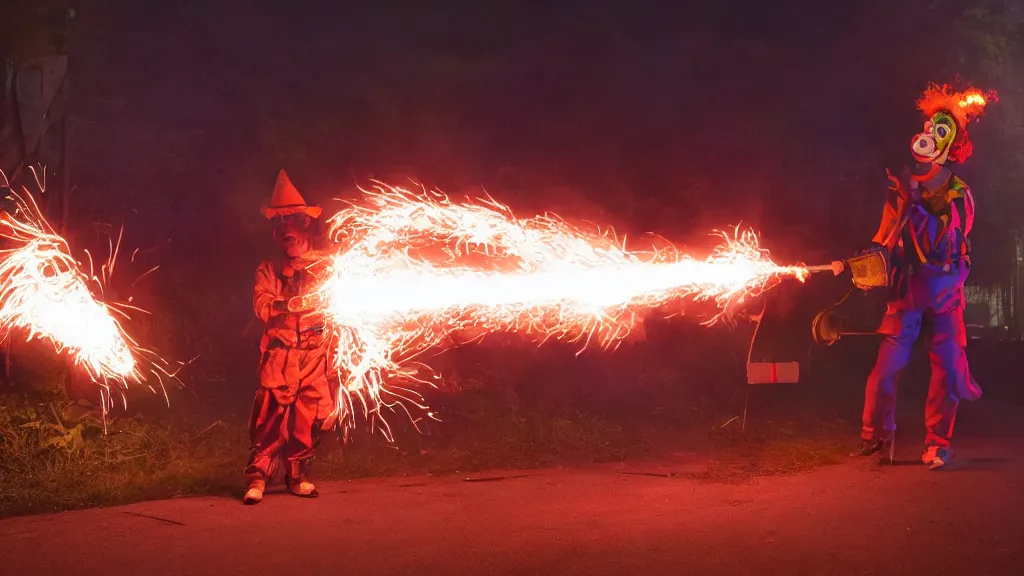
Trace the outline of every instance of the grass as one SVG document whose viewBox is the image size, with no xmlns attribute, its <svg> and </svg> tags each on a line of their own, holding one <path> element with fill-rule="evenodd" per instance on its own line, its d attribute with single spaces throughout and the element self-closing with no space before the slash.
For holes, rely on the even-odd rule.
<svg viewBox="0 0 1024 576">
<path fill-rule="evenodd" d="M 706 363 L 704 348 L 661 348 L 651 345 L 620 350 L 614 355 L 575 356 L 574 350 L 479 346 L 458 351 L 443 370 L 452 387 L 427 402 L 443 416 L 443 422 L 428 421 L 421 434 L 397 417 L 393 445 L 362 426 L 345 446 L 336 435 L 329 435 L 319 450 L 313 473 L 316 479 L 351 479 L 409 475 L 469 474 L 488 469 L 521 469 L 644 460 L 673 464 L 685 459 L 682 479 L 702 483 L 744 483 L 760 477 L 796 474 L 840 461 L 856 436 L 856 426 L 837 417 L 814 417 L 839 409 L 849 414 L 861 399 L 862 380 L 847 366 L 870 360 L 871 349 L 861 359 L 820 369 L 829 386 L 766 387 L 753 395 L 747 430 L 740 432 L 742 380 L 722 367 L 731 363 Z M 183 393 L 168 411 L 157 396 L 129 400 L 129 415 L 117 410 L 104 435 L 102 422 L 77 415 L 58 385 L 43 385 L 61 380 L 60 372 L 42 361 L 21 380 L 22 395 L 0 393 L 0 517 L 204 494 L 239 496 L 243 486 L 242 471 L 248 455 L 245 392 L 224 388 L 212 412 L 204 409 L 214 394 L 193 406 L 184 402 L 192 395 Z M 988 353 L 977 366 L 1004 365 L 1005 353 L 974 348 L 972 354 Z M 710 333 L 698 332 L 689 340 L 708 339 Z M 235 406 L 239 413 L 221 412 L 223 405 Z M 146 409 L 146 402 L 161 405 L 159 410 Z M 1016 391 L 1002 391 L 1016 399 Z"/>
<path fill-rule="evenodd" d="M 839 463 L 850 450 L 850 426 L 838 420 L 824 421 L 812 419 L 781 424 L 759 423 L 754 431 L 748 434 L 736 433 L 713 435 L 709 438 L 709 453 L 711 457 L 704 471 L 686 475 L 691 478 L 703 482 L 730 483 L 747 482 L 757 477 L 790 475 L 808 471 L 820 466 Z"/>
<path fill-rule="evenodd" d="M 237 434 L 238 430 L 221 425 L 200 429 L 187 422 L 154 423 L 140 417 L 119 419 L 108 422 L 108 432 L 104 435 L 101 423 L 90 418 L 73 425 L 62 418 L 55 402 L 29 403 L 8 397 L 0 414 L 0 516 L 108 505 L 181 495 L 223 492 L 231 488 L 231 472 L 237 472 L 239 456 L 245 454 L 244 438 Z"/>
<path fill-rule="evenodd" d="M 446 475 L 498 468 L 515 469 L 666 458 L 683 450 L 707 466 L 704 471 L 685 475 L 699 482 L 744 482 L 759 476 L 793 474 L 838 461 L 849 430 L 839 421 L 759 422 L 741 434 L 738 420 L 711 427 L 706 419 L 658 416 L 616 419 L 583 411 L 529 410 L 477 398 L 472 412 L 456 412 L 444 423 L 433 422 L 422 434 L 408 427 L 395 429 L 395 444 L 362 429 L 345 446 L 336 435 L 330 435 L 319 450 L 313 473 L 319 479 L 349 479 L 421 474 Z M 57 395 L 0 396 L 0 517 L 129 503 L 142 500 L 208 494 L 238 496 L 243 484 L 241 474 L 248 452 L 245 421 L 201 421 L 178 417 L 159 421 L 141 416 L 112 418 L 104 434 L 101 422 L 88 417 L 79 420 L 73 413 L 77 407 Z"/>
</svg>

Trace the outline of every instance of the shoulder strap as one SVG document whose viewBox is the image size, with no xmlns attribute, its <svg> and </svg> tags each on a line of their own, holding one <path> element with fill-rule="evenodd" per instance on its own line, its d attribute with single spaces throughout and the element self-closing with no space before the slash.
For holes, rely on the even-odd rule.
<svg viewBox="0 0 1024 576">
<path fill-rule="evenodd" d="M 968 216 L 965 198 L 961 197 L 962 198 L 955 198 L 952 202 L 952 208 L 957 211 L 958 221 L 961 227 L 962 228 L 966 227 Z"/>
<path fill-rule="evenodd" d="M 973 221 L 972 198 L 966 196 L 971 193 L 967 190 L 964 197 L 954 199 L 951 204 L 957 215 L 958 219 L 958 225 L 955 232 L 959 250 L 962 256 L 969 257 L 971 245 L 968 235 Z"/>
</svg>

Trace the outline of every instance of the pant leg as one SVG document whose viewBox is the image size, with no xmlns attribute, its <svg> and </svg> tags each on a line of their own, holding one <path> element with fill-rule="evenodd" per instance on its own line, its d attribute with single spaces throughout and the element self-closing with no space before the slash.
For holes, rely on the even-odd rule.
<svg viewBox="0 0 1024 576">
<path fill-rule="evenodd" d="M 961 399 L 972 401 L 981 397 L 982 391 L 971 375 L 965 349 L 966 337 L 961 306 L 946 312 L 927 316 L 931 328 L 927 338 L 931 375 L 925 410 L 926 446 L 948 447 L 952 436 L 958 404 Z"/>
<path fill-rule="evenodd" d="M 293 478 L 297 478 L 311 462 L 323 435 L 321 428 L 323 421 L 330 413 L 324 413 L 322 407 L 324 398 L 330 398 L 325 357 L 321 349 L 296 351 L 291 355 L 286 372 L 293 375 L 299 382 L 298 393 L 288 417 L 289 439 L 284 448 L 284 456 L 287 466 L 288 474 Z"/>
<path fill-rule="evenodd" d="M 257 390 L 251 415 L 249 428 L 250 434 L 250 455 L 245 474 L 249 480 L 260 479 L 270 480 L 274 475 L 277 460 L 289 439 L 287 421 L 289 414 L 289 408 L 279 404 L 270 390 L 261 387 Z"/>
<path fill-rule="evenodd" d="M 897 386 L 899 379 L 909 360 L 913 345 L 920 333 L 922 314 L 908 307 L 890 304 L 880 330 L 884 335 L 884 339 L 880 347 L 875 366 L 868 377 L 865 389 L 865 399 L 862 417 L 862 440 L 890 440 L 895 432 L 895 411 Z"/>
<path fill-rule="evenodd" d="M 249 479 L 260 478 L 271 480 L 277 471 L 292 430 L 289 421 L 297 387 L 289 384 L 285 374 L 285 367 L 288 362 L 290 349 L 276 342 L 262 353 L 259 369 L 260 387 L 257 391 L 250 420 L 250 437 L 251 445 L 250 462 L 246 469 L 246 475 Z"/>
</svg>

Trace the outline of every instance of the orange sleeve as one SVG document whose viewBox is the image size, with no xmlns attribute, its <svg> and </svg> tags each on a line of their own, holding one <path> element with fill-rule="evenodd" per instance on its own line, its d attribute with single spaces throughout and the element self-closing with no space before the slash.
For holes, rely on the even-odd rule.
<svg viewBox="0 0 1024 576">
<path fill-rule="evenodd" d="M 898 225 L 898 211 L 888 202 L 884 205 L 882 215 L 878 230 L 872 239 L 872 243 L 880 245 L 885 245 L 893 228 Z M 891 246 L 886 246 L 886 248 L 891 248 Z"/>
<path fill-rule="evenodd" d="M 257 268 L 255 279 L 255 285 L 253 301 L 256 316 L 265 323 L 269 323 L 272 318 L 285 312 L 275 311 L 273 305 L 276 300 L 280 299 L 281 285 L 273 269 L 273 265 L 269 262 L 265 262 Z"/>
</svg>

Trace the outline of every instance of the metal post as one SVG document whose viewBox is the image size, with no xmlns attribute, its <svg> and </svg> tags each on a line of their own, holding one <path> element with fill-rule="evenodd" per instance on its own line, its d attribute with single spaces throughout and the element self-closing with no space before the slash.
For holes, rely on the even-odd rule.
<svg viewBox="0 0 1024 576">
<path fill-rule="evenodd" d="M 1021 292 L 1024 287 L 1021 286 L 1021 268 L 1024 263 L 1024 247 L 1020 230 L 1014 230 L 1014 237 L 1013 264 L 1011 274 L 1011 284 L 1010 297 L 1008 315 L 1009 324 L 1012 330 L 1012 336 L 1021 336 L 1022 332 L 1022 320 L 1019 313 L 1019 308 L 1021 300 Z"/>
</svg>

